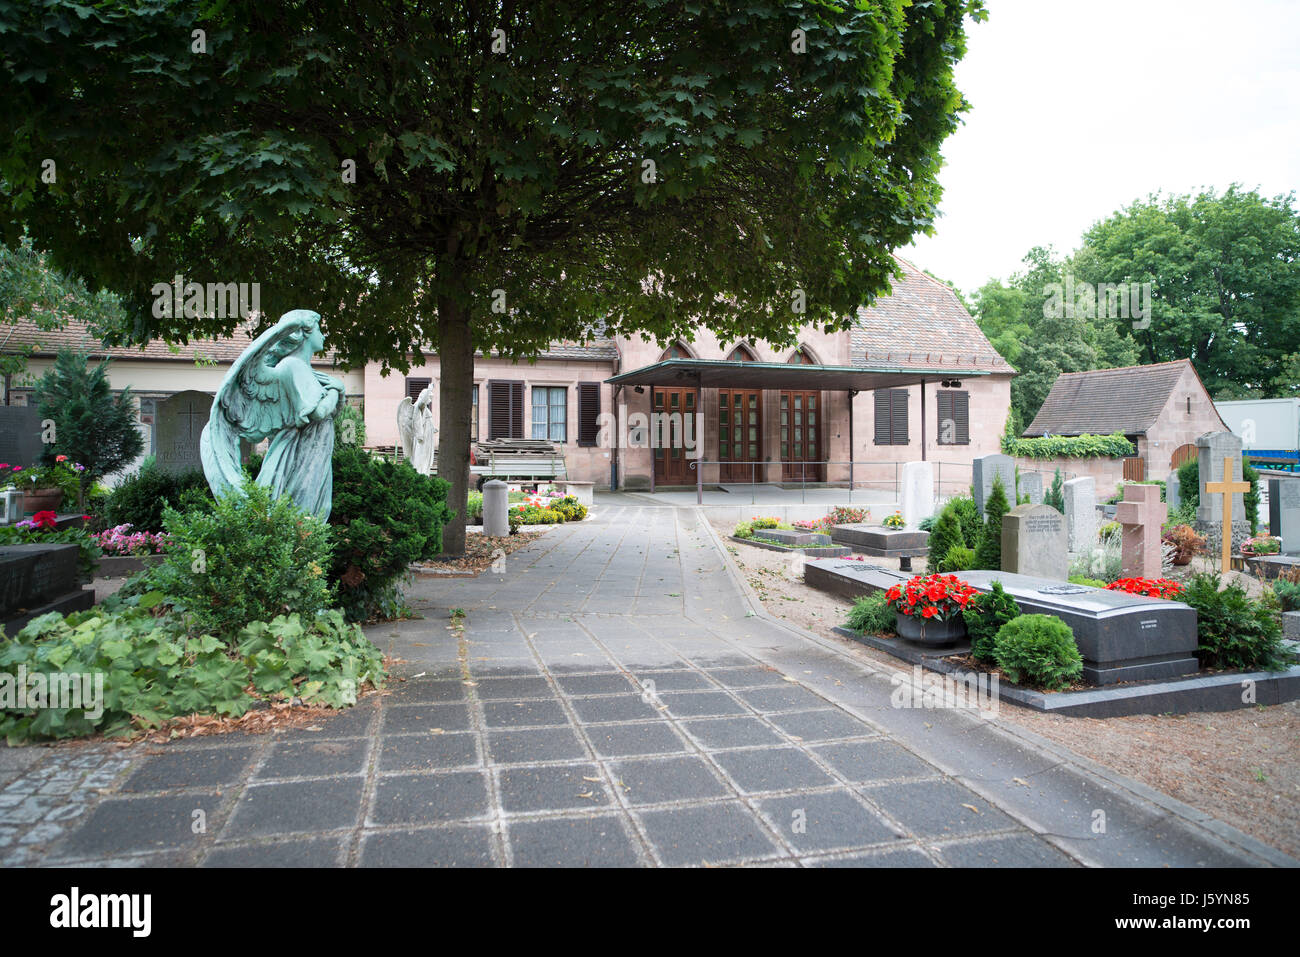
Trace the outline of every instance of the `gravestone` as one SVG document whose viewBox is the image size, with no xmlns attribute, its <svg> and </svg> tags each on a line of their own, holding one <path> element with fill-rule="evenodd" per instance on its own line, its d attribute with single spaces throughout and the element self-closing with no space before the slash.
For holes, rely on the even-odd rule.
<svg viewBox="0 0 1300 957">
<path fill-rule="evenodd" d="M 1116 518 L 1123 527 L 1121 572 L 1125 577 L 1160 578 L 1162 574 L 1162 547 L 1161 536 L 1162 526 L 1167 516 L 1167 505 L 1160 500 L 1159 486 L 1131 484 L 1124 486 L 1124 498 L 1117 506 Z"/>
<path fill-rule="evenodd" d="M 1196 516 L 1198 522 L 1217 527 L 1221 526 L 1223 517 L 1222 496 L 1205 494 L 1206 483 L 1225 481 L 1224 458 L 1232 458 L 1232 475 L 1226 478 L 1233 481 L 1242 481 L 1242 452 L 1243 444 L 1241 438 L 1231 432 L 1206 433 L 1197 439 L 1200 488 L 1202 492 Z M 1232 509 L 1231 516 L 1234 527 L 1245 528 L 1248 536 L 1249 527 L 1247 523 L 1243 497 L 1235 493 L 1232 497 Z"/>
<path fill-rule="evenodd" d="M 1282 538 L 1282 553 L 1289 555 L 1300 555 L 1300 476 L 1292 478 L 1269 478 L 1268 483 L 1269 509 L 1269 522 L 1270 534 Z"/>
<path fill-rule="evenodd" d="M 1173 471 L 1167 479 L 1165 498 L 1168 509 L 1171 513 L 1181 506 L 1181 485 L 1178 479 L 1177 471 Z"/>
<path fill-rule="evenodd" d="M 1065 509 L 1065 520 L 1067 532 L 1067 546 L 1069 553 L 1089 553 L 1096 543 L 1098 525 L 1095 489 L 1095 478 L 1088 476 L 1065 481 L 1062 487 Z"/>
<path fill-rule="evenodd" d="M 934 481 L 932 464 L 927 461 L 912 461 L 904 464 L 902 469 L 900 495 L 900 511 L 908 528 L 913 528 L 923 520 L 934 514 Z"/>
<path fill-rule="evenodd" d="M 928 532 L 916 530 L 892 529 L 886 527 L 866 524 L 847 524 L 832 526 L 830 534 L 834 544 L 847 546 L 855 552 L 877 557 L 898 558 L 902 569 L 907 571 L 911 570 L 911 558 L 925 556 L 928 552 Z"/>
<path fill-rule="evenodd" d="M 1001 566 L 1004 571 L 1065 581 L 1068 577 L 1068 559 L 1067 536 L 1064 516 L 1053 507 L 1041 504 L 1023 504 L 1015 507 L 1002 517 Z"/>
<path fill-rule="evenodd" d="M 984 516 L 985 504 L 992 491 L 993 479 L 995 475 L 1000 476 L 1009 504 L 1014 504 L 1015 474 L 1014 460 L 1008 456 L 1000 454 L 991 454 L 973 459 L 973 488 L 976 505 L 981 518 Z"/>
<path fill-rule="evenodd" d="M 200 441 L 203 430 L 209 419 L 213 398 L 206 393 L 191 390 L 178 393 L 157 402 L 155 417 L 155 458 L 158 469 L 173 474 L 181 474 L 192 471 L 203 471 L 203 465 L 200 454 Z"/>
<path fill-rule="evenodd" d="M 6 636 L 12 637 L 31 619 L 52 611 L 64 614 L 93 607 L 95 591 L 81 587 L 79 568 L 79 547 L 71 544 L 61 545 L 26 544 L 0 547 L 0 623 Z"/>
<path fill-rule="evenodd" d="M 1019 478 L 1019 496 L 1028 496 L 1029 504 L 1044 504 L 1044 487 L 1042 473 L 1034 472 L 1022 472 Z"/>
<path fill-rule="evenodd" d="M 37 464 L 44 451 L 41 434 L 41 418 L 37 408 L 24 406 L 0 406 L 0 462 L 29 468 Z"/>
</svg>

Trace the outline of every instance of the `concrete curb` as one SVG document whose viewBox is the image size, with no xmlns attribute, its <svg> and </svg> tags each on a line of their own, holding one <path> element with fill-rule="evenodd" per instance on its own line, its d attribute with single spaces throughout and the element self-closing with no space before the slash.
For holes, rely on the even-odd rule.
<svg viewBox="0 0 1300 957">
<path fill-rule="evenodd" d="M 1034 750 L 1074 771 L 1097 779 L 1182 821 L 1192 832 L 1201 831 L 1206 839 L 1259 859 L 1261 864 L 1282 867 L 1300 867 L 1300 862 L 1255 838 L 1151 787 L 1117 772 L 1028 730 L 1000 723 L 994 724 L 974 714 L 951 708 L 950 713 L 974 726 L 981 726 L 1021 746 Z M 752 615 L 826 650 L 862 669 L 886 676 L 876 662 L 860 660 L 826 639 L 775 617 L 768 613 L 735 564 L 733 557 L 722 544 L 703 511 L 697 508 L 696 513 L 701 525 L 723 558 L 728 574 L 739 587 Z M 989 792 L 986 787 L 919 747 L 926 759 L 1072 857 L 1080 859 L 1077 852 L 1064 847 L 1043 827 Z M 874 725 L 873 721 L 850 706 L 836 702 L 857 717 Z"/>
</svg>

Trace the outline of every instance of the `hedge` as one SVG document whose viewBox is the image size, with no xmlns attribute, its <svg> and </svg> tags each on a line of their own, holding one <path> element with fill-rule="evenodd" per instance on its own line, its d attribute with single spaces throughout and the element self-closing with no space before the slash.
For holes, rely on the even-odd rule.
<svg viewBox="0 0 1300 957">
<path fill-rule="evenodd" d="M 1128 457 L 1136 454 L 1136 447 L 1121 433 L 1117 432 L 1106 436 L 1087 434 L 1076 436 L 1050 436 L 1015 439 L 1007 444 L 1006 454 L 1033 459 L 1109 457 L 1116 458 Z"/>
</svg>

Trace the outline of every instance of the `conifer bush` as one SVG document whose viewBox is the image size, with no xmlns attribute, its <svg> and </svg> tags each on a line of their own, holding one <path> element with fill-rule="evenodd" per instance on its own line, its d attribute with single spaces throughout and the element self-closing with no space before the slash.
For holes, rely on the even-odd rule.
<svg viewBox="0 0 1300 957">
<path fill-rule="evenodd" d="M 1057 690 L 1067 686 L 1082 673 L 1082 658 L 1070 627 L 1060 619 L 1050 615 L 1031 614 L 1018 616 L 1000 627 L 994 640 L 994 660 L 1011 681 L 1037 686 L 1049 690 Z"/>
<path fill-rule="evenodd" d="M 976 568 L 987 570 L 1001 570 L 1001 552 L 1002 518 L 1010 508 L 1000 476 L 994 475 L 991 492 L 985 504 L 985 521 L 976 548 Z"/>
<path fill-rule="evenodd" d="M 971 655 L 978 660 L 994 661 L 994 641 L 1001 627 L 1021 614 L 1020 607 L 1011 596 L 1007 595 L 1000 581 L 993 581 L 990 592 L 980 594 L 970 601 L 963 613 L 968 636 L 971 642 Z"/>
</svg>

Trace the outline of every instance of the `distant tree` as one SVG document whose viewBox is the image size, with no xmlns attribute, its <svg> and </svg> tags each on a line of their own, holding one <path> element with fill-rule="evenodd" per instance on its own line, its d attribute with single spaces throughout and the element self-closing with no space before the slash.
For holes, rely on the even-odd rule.
<svg viewBox="0 0 1300 957">
<path fill-rule="evenodd" d="M 1001 570 L 1001 542 L 1002 518 L 1011 508 L 1000 476 L 994 475 L 991 492 L 985 504 L 985 520 L 976 549 L 976 567 L 980 569 L 993 570 Z"/>
<path fill-rule="evenodd" d="M 1061 470 L 1057 468 L 1049 488 L 1044 497 L 1044 503 L 1064 514 L 1065 508 L 1063 489 L 1063 478 Z"/>
<path fill-rule="evenodd" d="M 474 353 L 532 359 L 552 341 L 606 334 L 675 339 L 702 325 L 726 340 L 754 337 L 791 345 L 800 326 L 846 329 L 855 311 L 888 289 L 895 249 L 932 228 L 940 195 L 941 146 L 968 105 L 953 83 L 953 66 L 966 53 L 965 19 L 984 19 L 983 0 L 859 0 L 851 4 L 750 0 L 742 4 L 554 0 L 546 4 L 388 0 L 310 3 L 45 0 L 0 6 L 0 82 L 17 122 L 0 125 L 0 231 L 8 237 L 25 227 L 62 262 L 122 293 L 140 312 L 120 341 L 229 335 L 239 318 L 155 313 L 150 290 L 180 273 L 196 281 L 258 281 L 268 322 L 288 308 L 309 306 L 320 311 L 329 343 L 348 364 L 376 360 L 403 371 L 430 345 L 441 361 L 439 469 L 451 483 L 447 553 L 464 548 Z"/>
<path fill-rule="evenodd" d="M 107 360 L 91 367 L 86 356 L 62 349 L 53 365 L 35 385 L 34 396 L 40 415 L 54 423 L 53 442 L 46 445 L 44 460 L 51 464 L 59 454 L 86 467 L 81 474 L 78 505 L 83 508 L 87 487 L 96 480 L 119 471 L 135 460 L 143 450 L 143 440 L 137 428 L 135 408 L 129 388 L 114 394 L 107 378 Z"/>
</svg>

